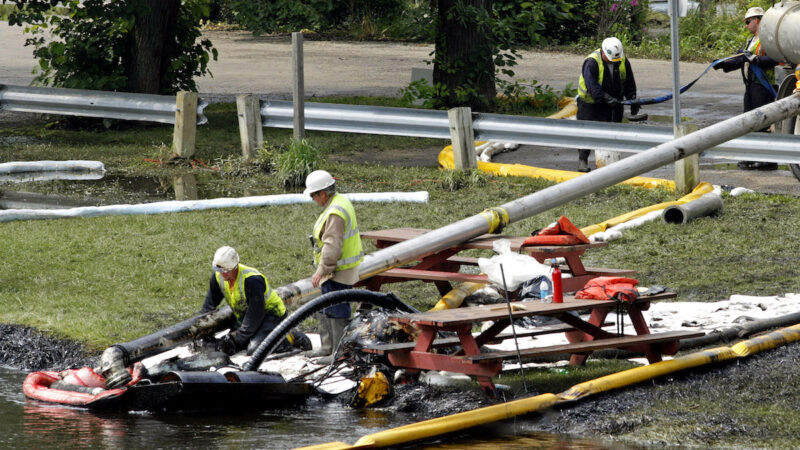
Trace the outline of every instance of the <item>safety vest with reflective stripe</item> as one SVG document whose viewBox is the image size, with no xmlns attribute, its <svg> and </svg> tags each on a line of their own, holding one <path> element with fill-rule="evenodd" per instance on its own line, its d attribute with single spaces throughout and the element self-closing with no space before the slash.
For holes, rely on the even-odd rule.
<svg viewBox="0 0 800 450">
<path fill-rule="evenodd" d="M 586 57 L 584 61 L 591 58 L 597 62 L 598 68 L 598 84 L 602 86 L 604 75 L 604 65 L 601 53 L 601 49 L 597 49 Z M 595 101 L 588 91 L 583 74 L 582 72 L 579 80 L 578 93 L 579 97 L 586 103 L 595 103 Z M 620 62 L 620 76 L 623 84 L 625 83 L 627 74 L 626 67 L 626 58 L 623 56 Z"/>
<path fill-rule="evenodd" d="M 321 239 L 324 225 L 331 214 L 337 215 L 343 219 L 345 223 L 342 251 L 340 258 L 334 271 L 339 271 L 352 268 L 358 266 L 363 259 L 362 246 L 354 208 L 349 200 L 345 197 L 337 193 L 332 197 L 327 208 L 321 213 L 316 222 L 313 230 L 314 246 L 314 261 L 315 267 L 318 266 L 321 259 L 323 242 Z"/>
<path fill-rule="evenodd" d="M 239 264 L 237 278 L 233 284 L 229 286 L 222 277 L 220 272 L 215 273 L 216 280 L 223 295 L 235 314 L 238 323 L 241 324 L 247 310 L 248 305 L 245 290 L 245 280 L 252 276 L 259 276 L 263 277 L 266 285 L 265 300 L 265 312 L 276 317 L 282 317 L 286 311 L 284 303 L 278 294 L 271 289 L 265 276 L 254 268 Z"/>
</svg>

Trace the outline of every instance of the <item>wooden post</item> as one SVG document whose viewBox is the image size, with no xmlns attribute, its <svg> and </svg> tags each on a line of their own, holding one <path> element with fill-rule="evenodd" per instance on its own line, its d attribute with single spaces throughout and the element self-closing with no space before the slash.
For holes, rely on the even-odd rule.
<svg viewBox="0 0 800 450">
<path fill-rule="evenodd" d="M 192 174 L 185 174 L 173 178 L 173 187 L 175 195 L 175 200 L 179 201 L 192 200 L 198 200 L 198 193 L 196 177 Z"/>
<path fill-rule="evenodd" d="M 683 195 L 690 193 L 700 182 L 699 165 L 699 154 L 694 154 L 675 162 L 675 179 L 676 193 Z M 681 124 L 676 130 L 676 137 L 680 137 L 698 130 L 697 125 L 691 124 Z"/>
<path fill-rule="evenodd" d="M 458 169 L 468 169 L 477 168 L 477 160 L 474 139 L 474 133 L 472 125 L 471 110 L 469 107 L 459 107 L 448 110 L 448 116 L 455 168 Z"/>
<path fill-rule="evenodd" d="M 195 150 L 196 129 L 198 96 L 197 92 L 178 92 L 176 99 L 176 106 L 174 130 L 173 141 L 173 158 L 181 158 L 190 159 L 194 156 Z"/>
<path fill-rule="evenodd" d="M 250 94 L 238 95 L 236 101 L 242 152 L 244 159 L 248 160 L 257 154 L 257 150 L 263 145 L 263 132 L 260 109 L 260 101 L 257 96 Z"/>
<path fill-rule="evenodd" d="M 303 51 L 303 32 L 292 32 L 292 51 L 293 73 L 293 100 L 294 120 L 293 125 L 294 139 L 298 141 L 302 140 L 305 136 L 304 123 L 304 90 Z"/>
</svg>

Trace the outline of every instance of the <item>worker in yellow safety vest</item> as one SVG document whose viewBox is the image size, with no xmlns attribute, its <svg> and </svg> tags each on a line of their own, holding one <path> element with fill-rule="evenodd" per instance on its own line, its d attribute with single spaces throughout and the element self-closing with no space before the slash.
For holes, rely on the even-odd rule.
<svg viewBox="0 0 800 450">
<path fill-rule="evenodd" d="M 233 247 L 223 246 L 216 251 L 212 262 L 213 272 L 210 279 L 209 287 L 200 313 L 206 313 L 215 310 L 224 299 L 233 310 L 236 321 L 232 331 L 217 342 L 218 349 L 230 355 L 246 348 L 249 356 L 286 315 L 286 309 L 282 300 L 275 291 L 271 289 L 265 276 L 255 269 L 239 263 L 239 255 Z M 301 350 L 311 350 L 311 340 L 301 331 L 292 330 L 275 350 L 279 353 L 289 351 L 294 347 Z"/>
<path fill-rule="evenodd" d="M 743 111 L 746 112 L 770 103 L 776 99 L 772 91 L 775 86 L 770 86 L 774 81 L 774 68 L 779 62 L 766 55 L 761 45 L 758 32 L 761 19 L 765 12 L 761 7 L 751 7 L 746 12 L 744 18 L 745 26 L 752 36 L 738 52 L 739 56 L 723 60 L 714 65 L 715 70 L 722 69 L 725 73 L 736 70 L 741 70 L 742 77 L 745 87 L 743 102 Z M 738 167 L 742 170 L 777 170 L 778 164 L 774 162 L 738 161 Z M 759 131 L 768 132 L 769 126 Z"/>
<path fill-rule="evenodd" d="M 322 294 L 351 288 L 359 279 L 358 267 L 363 259 L 362 247 L 355 210 L 349 200 L 344 196 L 336 192 L 335 181 L 331 174 L 323 170 L 312 171 L 307 177 L 304 194 L 310 195 L 314 202 L 323 209 L 314 225 L 311 237 L 313 248 L 313 259 L 316 270 L 312 277 L 312 285 L 321 289 Z M 332 354 L 342 336 L 351 316 L 351 309 L 348 303 L 326 307 L 317 317 L 320 324 L 321 348 L 311 353 L 310 356 L 324 356 Z"/>
<path fill-rule="evenodd" d="M 634 76 L 629 61 L 624 55 L 621 41 L 615 37 L 609 37 L 602 42 L 601 47 L 590 54 L 584 60 L 578 84 L 578 105 L 577 120 L 584 120 L 610 122 L 621 122 L 623 118 L 623 99 L 631 100 L 636 98 L 637 89 Z M 590 171 L 588 160 L 591 151 L 587 149 L 579 149 L 579 171 L 584 172 Z M 631 116 L 639 114 L 640 107 L 639 103 L 632 103 L 631 108 Z"/>
</svg>

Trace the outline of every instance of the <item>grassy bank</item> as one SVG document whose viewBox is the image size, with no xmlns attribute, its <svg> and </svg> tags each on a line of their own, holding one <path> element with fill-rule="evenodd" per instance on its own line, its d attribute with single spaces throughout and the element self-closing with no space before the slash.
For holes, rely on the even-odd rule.
<svg viewBox="0 0 800 450">
<path fill-rule="evenodd" d="M 26 325 L 87 342 L 99 349 L 116 341 L 130 340 L 187 317 L 199 309 L 207 284 L 213 251 L 222 244 L 238 247 L 245 263 L 261 268 L 276 287 L 311 275 L 306 235 L 319 211 L 312 204 L 263 208 L 194 212 L 164 215 L 48 220 L 1 223 L 6 261 L 0 285 L 0 322 Z M 588 264 L 636 269 L 642 285 L 663 284 L 678 290 L 681 300 L 716 301 L 735 293 L 772 295 L 795 291 L 800 270 L 793 263 L 800 231 L 800 199 L 780 196 L 749 195 L 726 198 L 722 216 L 697 220 L 686 226 L 667 226 L 656 221 L 626 233 L 623 239 L 584 255 Z M 246 166 L 238 158 L 238 137 L 232 105 L 222 104 L 208 108 L 214 127 L 200 128 L 197 157 L 220 169 L 219 173 L 182 166 L 161 166 L 145 160 L 156 157 L 172 131 L 168 128 L 74 131 L 32 125 L 0 129 L 3 160 L 90 159 L 104 161 L 110 176 L 167 177 L 194 172 L 230 195 L 257 195 L 286 192 L 269 173 Z M 447 189 L 443 174 L 437 168 L 399 168 L 365 164 L 326 163 L 324 167 L 340 178 L 340 188 L 346 192 L 428 190 L 431 197 L 428 205 L 388 204 L 357 204 L 362 230 L 407 226 L 436 228 L 549 186 L 544 180 L 513 178 L 487 178 L 454 193 Z M 508 234 L 526 235 L 564 214 L 581 227 L 645 206 L 676 198 L 669 191 L 614 187 L 509 226 Z M 311 133 L 310 138 L 330 158 L 345 159 L 354 150 L 387 151 L 405 148 L 428 148 L 435 153 L 445 143 L 433 140 L 324 133 Z M 402 299 L 424 308 L 438 299 L 431 285 L 408 283 L 391 287 Z M 81 198 L 86 192 L 72 191 L 68 182 L 29 184 L 26 188 Z M 290 131 L 266 129 L 267 140 L 286 141 Z M 94 194 L 114 198 L 120 191 Z"/>
</svg>

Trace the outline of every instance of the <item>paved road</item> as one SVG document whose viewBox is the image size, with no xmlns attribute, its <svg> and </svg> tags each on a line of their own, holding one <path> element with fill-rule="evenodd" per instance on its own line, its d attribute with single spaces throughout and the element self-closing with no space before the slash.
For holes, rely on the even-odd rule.
<svg viewBox="0 0 800 450">
<path fill-rule="evenodd" d="M 425 67 L 433 49 L 430 45 L 406 43 L 320 41 L 307 38 L 304 47 L 306 92 L 309 97 L 335 95 L 395 95 L 409 83 L 412 67 Z M 291 45 L 289 37 L 254 37 L 249 32 L 205 32 L 219 51 L 219 59 L 209 64 L 213 77 L 204 77 L 198 80 L 199 91 L 204 98 L 228 100 L 241 93 L 255 93 L 265 98 L 288 98 L 292 90 Z M 702 128 L 740 113 L 743 88 L 738 72 L 726 74 L 712 70 L 688 92 L 681 96 L 681 114 Z M 518 78 L 563 89 L 570 82 L 574 87 L 584 55 L 524 51 L 516 71 Z M 702 159 L 703 178 L 717 184 L 749 187 L 758 191 L 800 195 L 800 184 L 788 171 L 764 172 L 715 171 L 710 169 L 718 160 Z M 0 25 L 0 53 L 3 63 L 0 67 L 0 83 L 26 85 L 33 79 L 32 71 L 36 64 L 29 49 L 24 46 L 24 37 L 17 27 L 10 27 L 4 21 Z M 672 67 L 669 61 L 633 58 L 632 63 L 641 97 L 653 97 L 672 91 Z M 575 151 L 526 146 L 519 151 L 498 157 L 499 161 L 534 163 L 546 167 L 575 169 Z M 708 65 L 696 63 L 680 63 L 680 79 L 683 85 L 698 76 Z M 673 107 L 670 101 L 642 108 L 653 117 L 659 116 L 669 125 Z M 650 174 L 671 177 L 670 167 Z"/>
</svg>

